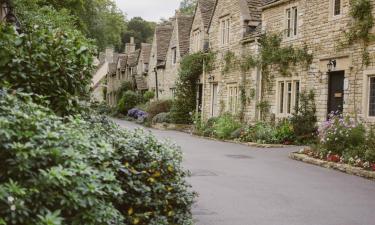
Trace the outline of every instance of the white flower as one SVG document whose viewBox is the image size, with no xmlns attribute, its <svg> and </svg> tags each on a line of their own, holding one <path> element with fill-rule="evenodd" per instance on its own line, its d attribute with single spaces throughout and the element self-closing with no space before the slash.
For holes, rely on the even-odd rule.
<svg viewBox="0 0 375 225">
<path fill-rule="evenodd" d="M 16 210 L 16 206 L 15 205 L 11 205 L 11 209 L 10 207 L 11 211 L 15 211 Z"/>
<path fill-rule="evenodd" d="M 11 196 L 10 196 L 7 198 L 8 202 L 12 203 L 14 200 L 15 199 Z"/>
</svg>

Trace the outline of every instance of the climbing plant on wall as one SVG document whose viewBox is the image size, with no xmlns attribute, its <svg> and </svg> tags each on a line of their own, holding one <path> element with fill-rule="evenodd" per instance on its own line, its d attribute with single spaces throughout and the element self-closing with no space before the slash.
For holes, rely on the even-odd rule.
<svg viewBox="0 0 375 225">
<path fill-rule="evenodd" d="M 373 41 L 375 40 L 375 36 L 372 34 L 370 32 L 374 25 L 374 17 L 372 13 L 373 9 L 373 6 L 370 0 L 350 0 L 350 15 L 353 19 L 351 22 L 349 31 L 345 33 L 345 41 L 344 46 L 350 46 L 356 42 L 360 42 L 363 46 L 362 57 L 363 65 L 369 65 L 370 61 L 368 49 L 369 42 Z"/>
<path fill-rule="evenodd" d="M 214 66 L 215 54 L 211 52 L 205 53 L 199 52 L 194 54 L 188 55 L 183 58 L 180 64 L 180 68 L 179 72 L 178 77 L 175 100 L 172 106 L 171 113 L 171 118 L 174 123 L 183 124 L 191 123 L 192 119 L 191 114 L 195 111 L 196 103 L 196 97 L 198 80 L 200 75 L 204 72 L 208 72 L 212 70 Z"/>
</svg>

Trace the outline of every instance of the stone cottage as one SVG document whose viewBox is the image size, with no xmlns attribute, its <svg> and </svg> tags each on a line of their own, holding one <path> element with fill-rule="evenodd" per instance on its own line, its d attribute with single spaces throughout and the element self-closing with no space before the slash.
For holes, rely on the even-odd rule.
<svg viewBox="0 0 375 225">
<path fill-rule="evenodd" d="M 156 99 L 168 97 L 163 94 L 164 88 L 165 66 L 166 66 L 167 54 L 173 30 L 173 25 L 169 22 L 167 22 L 156 26 L 154 34 L 153 41 L 151 48 L 149 63 L 149 68 L 147 76 L 147 81 L 149 90 L 155 92 L 155 97 Z"/>
<path fill-rule="evenodd" d="M 180 14 L 178 11 L 173 19 L 173 29 L 168 49 L 166 56 L 165 68 L 165 72 L 163 77 L 159 77 L 162 85 L 160 89 L 160 98 L 167 99 L 174 98 L 175 93 L 176 89 L 176 84 L 178 77 L 179 68 L 181 59 L 187 54 L 189 53 L 190 35 L 191 26 L 193 17 Z"/>
<path fill-rule="evenodd" d="M 345 40 L 345 32 L 349 32 L 350 25 L 354 20 L 350 15 L 350 0 L 297 0 L 293 1 L 273 0 L 266 0 L 262 10 L 262 28 L 266 35 L 277 34 L 282 36 L 281 46 L 292 46 L 297 49 L 306 46 L 313 59 L 311 64 L 307 66 L 298 65 L 289 69 L 289 76 L 281 75 L 276 68 L 271 74 L 273 78 L 270 82 L 270 89 L 264 92 L 262 98 L 270 104 L 270 112 L 278 118 L 282 118 L 291 115 L 294 111 L 294 107 L 299 104 L 300 92 L 314 90 L 319 122 L 326 120 L 329 113 L 336 112 L 358 116 L 369 122 L 375 122 L 375 66 L 374 62 L 375 50 L 375 44 L 371 42 L 367 48 L 369 53 L 367 66 L 363 61 L 363 47 L 361 41 L 355 41 L 349 46 L 341 45 Z M 373 28 L 371 33 L 375 33 Z"/>
<path fill-rule="evenodd" d="M 189 50 L 190 54 L 200 52 L 207 51 L 209 46 L 208 27 L 212 14 L 215 4 L 215 0 L 198 0 L 193 19 L 190 31 L 190 45 Z M 197 98 L 197 111 L 202 112 L 202 107 L 205 103 L 203 101 L 203 88 L 204 74 L 202 74 L 199 79 Z"/>
<path fill-rule="evenodd" d="M 148 90 L 147 75 L 149 71 L 149 65 L 151 50 L 151 44 L 146 43 L 142 43 L 138 60 L 137 71 L 137 73 L 135 77 L 137 90 L 141 92 L 142 93 Z"/>
<path fill-rule="evenodd" d="M 214 70 L 204 76 L 202 80 L 203 84 L 203 100 L 202 117 L 205 119 L 216 116 L 224 112 L 228 112 L 234 115 L 239 115 L 248 121 L 255 120 L 257 115 L 256 110 L 257 100 L 255 95 L 259 73 L 258 69 L 241 70 L 239 65 L 244 58 L 249 54 L 256 54 L 257 44 L 252 40 L 243 41 L 258 31 L 261 24 L 261 12 L 262 0 L 216 0 L 214 6 L 213 12 L 208 25 L 208 33 L 210 50 L 216 54 L 216 58 Z M 243 95 L 240 94 L 243 90 Z M 247 96 L 242 98 L 240 96 Z"/>
</svg>

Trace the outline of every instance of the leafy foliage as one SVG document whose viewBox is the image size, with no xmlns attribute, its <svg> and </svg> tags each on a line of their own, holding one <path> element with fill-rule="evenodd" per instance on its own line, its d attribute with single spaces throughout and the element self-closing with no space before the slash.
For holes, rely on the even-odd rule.
<svg viewBox="0 0 375 225">
<path fill-rule="evenodd" d="M 372 2 L 369 0 L 350 0 L 350 14 L 353 19 L 352 23 L 348 32 L 345 33 L 346 38 L 344 46 L 349 46 L 353 44 L 357 41 L 361 41 L 363 45 L 363 50 L 362 55 L 363 65 L 369 65 L 370 63 L 369 53 L 367 48 L 370 41 L 375 40 L 375 35 L 371 34 L 371 30 L 374 25 L 374 16 L 372 12 L 373 8 Z"/>
<path fill-rule="evenodd" d="M 126 27 L 124 14 L 118 9 L 113 0 L 71 0 L 67 1 L 51 0 L 14 0 L 17 15 L 21 20 L 22 24 L 29 26 L 48 23 L 60 28 L 78 29 L 89 38 L 94 39 L 100 50 L 112 45 L 118 47 L 121 45 L 121 36 L 125 30 Z M 60 12 L 66 15 L 70 15 L 70 20 L 66 20 L 60 16 Z"/>
<path fill-rule="evenodd" d="M 194 196 L 185 180 L 187 174 L 181 167 L 182 155 L 179 149 L 174 145 L 156 140 L 156 138 L 142 130 L 131 132 L 121 129 L 105 117 L 95 115 L 63 119 L 56 116 L 48 109 L 32 103 L 29 95 L 19 94 L 13 96 L 1 90 L 0 95 L 0 150 L 0 218 L 0 222 L 7 224 L 36 224 L 112 224 L 167 225 L 172 224 L 191 225 L 192 221 L 191 208 Z"/>
<path fill-rule="evenodd" d="M 13 27 L 0 24 L 0 47 L 2 50 L 0 53 L 0 85 L 8 85 L 14 89 L 21 89 L 26 92 L 44 96 L 48 101 L 48 105 L 52 110 L 61 115 L 66 115 L 76 111 L 79 107 L 80 100 L 88 97 L 89 93 L 88 87 L 91 81 L 92 63 L 92 57 L 93 49 L 91 43 L 77 31 L 67 30 L 42 26 L 24 27 L 24 33 L 19 34 L 14 31 Z"/>
<path fill-rule="evenodd" d="M 162 112 L 164 113 L 160 113 L 156 115 L 152 118 L 152 122 L 153 124 L 160 123 L 169 123 L 171 122 L 170 117 L 170 113 L 168 112 Z"/>
<path fill-rule="evenodd" d="M 310 93 L 303 92 L 300 94 L 300 98 L 299 105 L 296 106 L 295 111 L 291 117 L 291 121 L 293 128 L 295 134 L 299 142 L 304 142 L 313 140 L 317 130 L 316 124 L 317 122 L 316 110 L 315 99 L 315 95 L 313 91 L 308 92 Z"/>
<path fill-rule="evenodd" d="M 228 114 L 224 114 L 217 119 L 216 123 L 214 123 L 213 128 L 214 133 L 215 137 L 222 139 L 229 139 L 234 131 L 235 131 L 242 126 L 241 125 L 232 115 Z"/>
<path fill-rule="evenodd" d="M 184 124 L 192 122 L 191 114 L 195 111 L 196 105 L 197 82 L 199 77 L 203 72 L 203 70 L 207 71 L 211 71 L 213 68 L 213 64 L 215 57 L 215 53 L 207 53 L 200 52 L 185 56 L 180 63 L 180 67 L 176 90 L 176 98 L 173 104 L 171 111 L 171 118 L 174 123 Z"/>
<path fill-rule="evenodd" d="M 138 104 L 143 102 L 143 96 L 135 92 L 131 91 L 126 91 L 122 96 L 118 103 L 118 105 L 117 107 L 119 112 L 125 115 L 129 112 L 128 111 L 138 105 Z"/>
<path fill-rule="evenodd" d="M 151 100 L 155 97 L 155 92 L 153 91 L 146 91 L 143 95 L 143 97 L 145 100 L 147 102 Z"/>
<path fill-rule="evenodd" d="M 197 0 L 182 0 L 180 4 L 180 5 L 179 9 L 181 13 L 189 15 L 193 15 L 197 4 Z"/>
<path fill-rule="evenodd" d="M 134 17 L 129 21 L 128 21 L 126 25 L 127 25 L 126 29 L 123 35 L 123 43 L 129 43 L 131 37 L 134 37 L 135 41 L 137 47 L 140 47 L 141 43 L 151 43 L 154 34 L 154 30 L 156 25 L 154 22 L 150 22 L 146 21 L 140 17 Z"/>
<path fill-rule="evenodd" d="M 152 120 L 154 116 L 155 116 L 161 113 L 169 113 L 171 109 L 173 102 L 172 100 L 159 100 L 151 102 L 150 102 L 147 107 L 147 111 L 149 115 L 149 119 Z"/>
</svg>

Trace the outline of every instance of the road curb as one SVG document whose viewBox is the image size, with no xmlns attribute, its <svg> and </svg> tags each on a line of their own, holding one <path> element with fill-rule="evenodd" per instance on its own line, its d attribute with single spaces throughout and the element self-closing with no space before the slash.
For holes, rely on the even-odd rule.
<svg viewBox="0 0 375 225">
<path fill-rule="evenodd" d="M 363 169 L 363 168 L 351 166 L 351 165 L 332 162 L 330 162 L 319 159 L 314 158 L 307 155 L 296 152 L 289 153 L 289 157 L 294 160 L 300 161 L 318 166 L 330 169 L 334 169 L 348 174 L 353 175 L 359 176 L 367 179 L 375 181 L 375 172 L 373 171 L 368 171 Z"/>
</svg>

